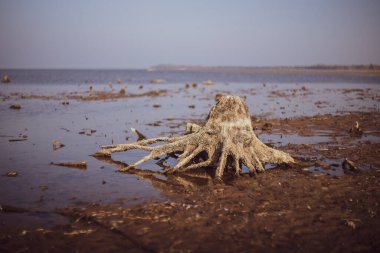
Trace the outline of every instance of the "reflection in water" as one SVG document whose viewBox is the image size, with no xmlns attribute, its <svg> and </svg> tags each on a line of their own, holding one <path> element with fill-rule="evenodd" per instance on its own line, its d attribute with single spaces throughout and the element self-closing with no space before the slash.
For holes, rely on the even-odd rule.
<svg viewBox="0 0 380 253">
<path fill-rule="evenodd" d="M 189 188 L 194 188 L 208 185 L 212 184 L 212 176 L 210 170 L 193 171 L 171 174 L 163 172 L 149 170 L 145 169 L 131 168 L 125 170 L 129 165 L 123 162 L 113 160 L 111 157 L 94 157 L 100 161 L 105 162 L 117 168 L 121 173 L 125 173 L 136 176 L 140 178 L 150 182 L 154 187 L 159 189 L 163 191 L 168 191 L 171 189 L 181 187 L 188 189 Z M 163 169 L 167 169 L 167 166 L 163 162 L 170 157 L 166 157 L 159 160 L 156 164 L 163 168 Z"/>
</svg>

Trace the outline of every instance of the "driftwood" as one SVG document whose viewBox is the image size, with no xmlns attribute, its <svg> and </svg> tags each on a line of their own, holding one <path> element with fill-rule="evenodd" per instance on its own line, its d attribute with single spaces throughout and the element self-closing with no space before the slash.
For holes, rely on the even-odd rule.
<svg viewBox="0 0 380 253">
<path fill-rule="evenodd" d="M 225 95 L 218 95 L 216 98 L 217 103 L 211 109 L 205 125 L 201 126 L 194 124 L 187 124 L 187 135 L 176 137 L 161 137 L 150 139 L 140 140 L 133 143 L 101 146 L 102 150 L 98 151 L 94 156 L 110 156 L 115 152 L 121 152 L 136 149 L 148 151 L 151 153 L 123 170 L 124 171 L 137 166 L 144 162 L 161 156 L 179 153 L 178 162 L 175 166 L 166 172 L 180 172 L 203 167 L 216 167 L 215 176 L 216 180 L 221 180 L 225 170 L 228 167 L 233 167 L 236 175 L 240 175 L 242 168 L 242 164 L 246 165 L 251 173 L 264 172 L 264 163 L 281 164 L 290 164 L 295 162 L 293 158 L 287 153 L 268 147 L 258 139 L 253 131 L 249 112 L 246 104 L 243 99 L 237 96 Z M 149 146 L 158 142 L 166 142 L 165 144 L 157 146 Z"/>
<path fill-rule="evenodd" d="M 85 161 L 81 161 L 77 162 L 51 162 L 50 164 L 52 165 L 68 167 L 76 168 L 81 169 L 85 169 L 83 170 L 87 169 L 87 162 Z"/>
</svg>

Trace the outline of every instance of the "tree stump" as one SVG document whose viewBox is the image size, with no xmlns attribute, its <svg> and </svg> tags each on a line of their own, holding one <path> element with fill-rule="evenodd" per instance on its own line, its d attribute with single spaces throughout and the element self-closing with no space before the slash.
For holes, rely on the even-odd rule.
<svg viewBox="0 0 380 253">
<path fill-rule="evenodd" d="M 151 152 L 146 156 L 123 170 L 125 171 L 132 167 L 136 167 L 142 163 L 160 156 L 176 153 L 180 154 L 178 158 L 178 162 L 175 167 L 168 170 L 168 172 L 182 172 L 203 167 L 216 167 L 215 178 L 220 181 L 227 166 L 233 166 L 236 175 L 240 175 L 243 163 L 251 173 L 264 172 L 263 164 L 269 163 L 276 164 L 288 164 L 295 163 L 294 159 L 288 154 L 282 151 L 271 148 L 262 143 L 256 136 L 253 130 L 247 105 L 241 97 L 229 95 L 217 95 L 216 98 L 217 103 L 211 109 L 204 126 L 188 123 L 187 128 L 187 134 L 177 137 L 161 137 L 150 139 L 141 140 L 128 144 L 121 144 L 105 146 L 101 146 L 102 150 L 98 151 L 94 156 L 111 156 L 112 153 L 126 151 L 134 149 L 139 149 Z M 165 142 L 165 144 L 151 147 L 150 145 L 159 142 Z M 199 159 L 201 155 L 203 159 Z"/>
</svg>

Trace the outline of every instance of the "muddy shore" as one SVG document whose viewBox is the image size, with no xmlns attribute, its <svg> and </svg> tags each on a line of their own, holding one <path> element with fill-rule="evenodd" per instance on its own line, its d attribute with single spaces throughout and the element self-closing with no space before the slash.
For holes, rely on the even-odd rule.
<svg viewBox="0 0 380 253">
<path fill-rule="evenodd" d="M 213 169 L 181 175 L 166 176 L 160 172 L 136 169 L 129 172 L 142 180 L 148 181 L 166 197 L 166 201 L 155 201 L 134 206 L 89 204 L 56 209 L 54 213 L 69 218 L 69 223 L 64 225 L 27 227 L 20 224 L 16 226 L 2 226 L 0 230 L 0 249 L 4 252 L 63 252 L 75 249 L 80 252 L 288 252 L 375 252 L 380 250 L 380 221 L 379 217 L 380 183 L 380 164 L 379 159 L 380 147 L 379 138 L 380 114 L 376 112 L 337 115 L 321 115 L 288 119 L 270 119 L 259 117 L 251 117 L 256 133 L 260 136 L 268 135 L 296 134 L 303 137 L 321 135 L 329 137 L 327 141 L 316 144 L 294 143 L 278 147 L 290 153 L 300 161 L 300 166 L 289 168 L 275 167 L 253 177 L 246 174 L 239 178 L 225 177 L 225 184 L 214 184 L 212 180 Z M 351 136 L 347 126 L 353 125 L 358 120 L 364 132 L 359 136 Z M 2 212 L 3 218 L 8 214 L 28 212 L 29 211 L 5 207 Z M 343 162 L 345 158 L 350 159 L 356 168 L 345 168 Z M 116 166 L 127 166 L 124 163 L 112 161 L 105 161 Z M 276 142 L 267 141 L 268 145 L 277 146 Z M 365 137 L 370 133 L 371 139 Z"/>
<path fill-rule="evenodd" d="M 172 190 L 170 201 L 151 203 L 135 207 L 90 205 L 86 207 L 71 207 L 56 211 L 65 216 L 70 217 L 71 221 L 69 225 L 47 228 L 39 227 L 31 230 L 8 228 L 1 229 L 1 252 L 63 252 L 75 249 L 80 252 L 261 252 L 376 252 L 380 249 L 379 236 L 380 228 L 379 209 L 380 189 L 380 169 L 373 169 L 358 174 L 335 178 L 323 175 L 319 176 L 301 170 L 277 168 L 268 171 L 254 178 L 244 176 L 224 185 L 213 185 L 191 190 Z"/>
<path fill-rule="evenodd" d="M 378 85 L 378 69 L 374 75 L 365 72 L 340 74 L 335 70 L 338 80 L 331 74 L 320 75 L 319 70 L 297 70 L 296 82 L 291 69 L 277 69 L 289 73 L 288 77 L 265 75 L 264 81 L 230 82 L 227 80 L 240 80 L 234 71 L 226 73 L 220 68 L 214 76 L 204 72 L 169 73 L 157 71 L 12 71 L 12 83 L 0 85 L 0 190 L 0 252 L 380 252 L 380 226 L 379 211 L 380 189 L 380 89 Z M 163 168 L 174 165 L 176 161 L 172 156 L 144 163 L 126 173 L 116 172 L 141 158 L 146 153 L 133 151 L 114 154 L 111 158 L 97 158 L 89 156 L 99 150 L 99 145 L 132 142 L 138 137 L 130 129 L 135 128 L 148 138 L 160 136 L 178 136 L 184 134 L 186 122 L 203 124 L 215 97 L 219 93 L 229 93 L 243 97 L 248 105 L 254 130 L 261 141 L 270 146 L 290 153 L 299 163 L 292 167 L 275 167 L 266 164 L 266 172 L 251 177 L 245 167 L 242 176 L 237 178 L 230 172 L 225 173 L 224 184 L 213 183 L 214 169 L 210 168 L 179 174 L 164 174 Z M 72 164 L 80 161 L 87 165 L 82 168 L 59 166 L 53 164 Z M 305 82 L 312 76 L 315 83 Z"/>
</svg>

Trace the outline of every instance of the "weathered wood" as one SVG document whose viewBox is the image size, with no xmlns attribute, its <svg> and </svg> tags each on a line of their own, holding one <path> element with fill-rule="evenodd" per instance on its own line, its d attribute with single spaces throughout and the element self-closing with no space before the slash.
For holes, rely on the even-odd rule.
<svg viewBox="0 0 380 253">
<path fill-rule="evenodd" d="M 87 169 L 87 162 L 85 161 L 81 161 L 77 162 L 51 162 L 50 164 L 52 165 L 68 167 L 76 168 L 81 169 L 85 169 L 83 170 Z"/>
<path fill-rule="evenodd" d="M 160 156 L 175 153 L 181 153 L 178 158 L 179 162 L 168 172 L 184 171 L 197 168 L 206 167 L 216 167 L 215 178 L 221 180 L 227 166 L 234 167 L 236 175 L 241 174 L 242 164 L 246 165 L 251 173 L 262 172 L 264 168 L 263 164 L 267 163 L 280 164 L 284 163 L 289 164 L 294 163 L 294 160 L 289 154 L 269 147 L 264 144 L 258 139 L 253 131 L 249 112 L 246 104 L 243 99 L 237 96 L 227 95 L 219 95 L 216 97 L 217 103 L 211 109 L 205 125 L 201 126 L 194 124 L 188 124 L 187 128 L 188 134 L 178 137 L 160 137 L 152 139 L 141 140 L 133 143 L 105 146 L 93 156 L 111 156 L 112 153 L 127 151 L 133 149 L 139 149 L 150 151 L 150 154 L 126 168 L 125 171 L 142 163 Z M 148 146 L 157 142 L 166 142 L 166 144 L 155 146 Z M 205 154 L 203 159 L 198 159 L 201 154 Z"/>
</svg>

